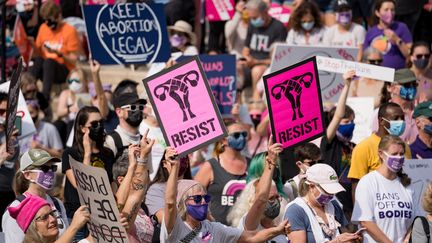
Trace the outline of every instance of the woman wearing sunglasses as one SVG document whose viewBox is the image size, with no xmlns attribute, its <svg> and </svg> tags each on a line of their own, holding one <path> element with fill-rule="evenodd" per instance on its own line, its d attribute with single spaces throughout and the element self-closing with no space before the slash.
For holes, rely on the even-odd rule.
<svg viewBox="0 0 432 243">
<path fill-rule="evenodd" d="M 165 194 L 165 205 L 160 237 L 161 242 L 258 242 L 264 242 L 280 234 L 286 233 L 289 229 L 289 225 L 287 221 L 282 222 L 278 226 L 258 231 L 247 231 L 225 226 L 219 222 L 212 222 L 207 220 L 208 209 L 211 198 L 207 193 L 204 187 L 194 180 L 178 180 L 179 161 L 176 157 L 176 151 L 169 147 L 164 158 L 172 165 L 172 173 L 170 173 Z"/>
<path fill-rule="evenodd" d="M 419 85 L 418 90 L 419 91 L 418 98 L 418 104 L 423 102 L 432 100 L 432 76 L 431 55 L 431 51 L 430 44 L 426 42 L 420 41 L 414 43 L 411 49 L 410 61 L 412 65 L 410 69 L 413 71 L 417 78 L 417 81 Z"/>
<path fill-rule="evenodd" d="M 60 235 L 63 234 L 68 226 L 66 211 L 62 202 L 58 199 L 50 196 L 46 193 L 54 187 L 55 177 L 55 173 L 57 169 L 55 163 L 61 161 L 57 158 L 51 157 L 49 153 L 43 150 L 37 149 L 31 149 L 23 154 L 20 160 L 20 169 L 16 174 L 14 180 L 14 189 L 17 195 L 16 200 L 11 203 L 10 207 L 15 207 L 20 205 L 27 197 L 34 196 L 38 196 L 45 199 L 53 210 L 57 210 L 56 218 L 60 227 Z M 19 226 L 17 221 L 10 215 L 8 209 L 3 213 L 2 226 L 6 242 L 22 242 L 24 238 L 25 233 Z"/>
<path fill-rule="evenodd" d="M 228 130 L 228 137 L 223 139 L 215 144 L 213 153 L 215 157 L 204 163 L 196 175 L 194 179 L 199 182 L 206 188 L 213 199 L 210 209 L 214 218 L 218 222 L 228 225 L 226 218 L 237 197 L 246 184 L 246 176 L 248 161 L 240 152 L 245 148 L 247 141 L 247 132 L 243 125 L 239 123 L 227 123 L 226 126 Z"/>
<path fill-rule="evenodd" d="M 104 122 L 98 108 L 91 106 L 84 106 L 78 113 L 75 120 L 74 129 L 74 140 L 72 148 L 68 148 L 63 152 L 62 161 L 62 171 L 66 176 L 66 180 L 64 189 L 65 203 L 66 210 L 69 221 L 72 219 L 74 212 L 81 206 L 76 188 L 77 184 L 69 162 L 70 157 L 77 161 L 87 165 L 103 168 L 107 171 L 108 177 L 112 181 L 112 168 L 114 161 L 114 156 L 112 151 L 104 146 L 105 137 Z M 76 234 L 76 241 L 87 237 L 88 231 L 85 227 Z"/>
<path fill-rule="evenodd" d="M 7 210 L 16 221 L 21 230 L 26 234 L 22 242 L 27 243 L 45 243 L 60 242 L 58 243 L 72 242 L 73 238 L 77 231 L 79 229 L 88 222 L 90 218 L 90 214 L 86 206 L 81 206 L 74 215 L 71 225 L 67 228 L 63 234 L 59 237 L 59 227 L 57 219 L 57 213 L 55 209 L 53 209 L 49 203 L 43 199 L 37 196 L 29 196 L 22 201 L 21 204 L 15 207 L 10 206 Z"/>
</svg>

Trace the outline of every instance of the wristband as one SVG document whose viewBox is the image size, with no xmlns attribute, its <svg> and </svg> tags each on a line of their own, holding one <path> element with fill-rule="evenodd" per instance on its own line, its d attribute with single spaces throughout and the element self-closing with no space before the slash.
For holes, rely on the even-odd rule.
<svg viewBox="0 0 432 243">
<path fill-rule="evenodd" d="M 141 159 L 143 158 L 137 158 L 137 163 L 140 164 L 147 164 L 148 161 L 147 158 Z"/>
</svg>

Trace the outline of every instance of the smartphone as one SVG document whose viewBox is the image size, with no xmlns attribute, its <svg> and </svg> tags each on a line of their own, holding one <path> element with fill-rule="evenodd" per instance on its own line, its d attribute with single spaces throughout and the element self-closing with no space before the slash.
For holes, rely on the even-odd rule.
<svg viewBox="0 0 432 243">
<path fill-rule="evenodd" d="M 357 230 L 354 234 L 360 235 L 362 232 L 366 230 L 366 228 L 361 228 Z"/>
<path fill-rule="evenodd" d="M 22 132 L 22 117 L 20 116 L 16 116 L 15 119 L 14 123 L 15 129 L 16 129 L 18 130 L 18 134 L 16 135 L 20 136 Z"/>
</svg>

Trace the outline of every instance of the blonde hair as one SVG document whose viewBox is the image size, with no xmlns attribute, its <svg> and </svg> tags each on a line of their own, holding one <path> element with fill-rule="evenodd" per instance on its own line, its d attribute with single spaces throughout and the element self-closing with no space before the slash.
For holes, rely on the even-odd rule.
<svg viewBox="0 0 432 243">
<path fill-rule="evenodd" d="M 38 232 L 36 228 L 36 224 L 34 219 L 33 219 L 27 230 L 25 234 L 25 239 L 24 237 L 23 243 L 43 243 L 47 242 L 47 239 L 43 239 L 43 238 Z"/>
<path fill-rule="evenodd" d="M 231 208 L 227 216 L 227 221 L 231 226 L 236 227 L 239 225 L 240 220 L 249 210 L 252 207 L 254 200 L 256 192 L 256 188 L 255 185 L 257 181 L 258 183 L 258 178 L 256 178 L 247 183 L 245 187 L 238 197 L 237 198 L 235 204 Z"/>
<path fill-rule="evenodd" d="M 425 191 L 422 198 L 422 206 L 425 211 L 429 214 L 432 214 L 432 183 L 429 183 L 426 190 Z"/>
<path fill-rule="evenodd" d="M 196 184 L 191 187 L 183 194 L 178 203 L 178 208 L 177 215 L 179 215 L 182 219 L 184 222 L 186 219 L 187 212 L 186 205 L 186 201 L 188 197 L 189 195 L 190 197 L 190 191 L 194 188 L 198 186 L 201 187 L 204 192 L 206 192 L 205 188 L 200 184 L 198 184 L 200 183 Z"/>
<path fill-rule="evenodd" d="M 400 137 L 392 135 L 385 135 L 381 140 L 378 147 L 378 150 L 383 152 L 387 150 L 392 144 L 401 146 L 403 149 L 405 154 L 406 145 L 405 143 Z M 400 180 L 401 184 L 405 187 L 409 186 L 411 184 L 411 180 L 408 176 L 408 175 L 403 172 L 403 168 L 397 172 L 397 175 Z"/>
</svg>

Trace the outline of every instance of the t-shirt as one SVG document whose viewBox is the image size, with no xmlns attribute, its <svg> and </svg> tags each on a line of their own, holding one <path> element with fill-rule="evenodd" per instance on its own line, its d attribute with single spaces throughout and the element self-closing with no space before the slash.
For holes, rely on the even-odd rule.
<svg viewBox="0 0 432 243">
<path fill-rule="evenodd" d="M 46 48 L 44 47 L 45 45 L 52 49 L 60 52 L 65 55 L 78 51 L 80 45 L 77 32 L 74 27 L 66 23 L 59 23 L 59 27 L 54 31 L 44 22 L 40 27 L 36 40 L 35 44 L 37 48 L 41 50 L 43 58 L 48 59 L 53 59 L 59 63 L 65 65 L 69 70 L 74 69 L 75 65 L 65 62 L 63 58 L 57 56 L 57 54 L 48 52 Z"/>
<path fill-rule="evenodd" d="M 411 152 L 414 159 L 420 158 L 424 159 L 428 159 L 432 158 L 432 148 L 427 147 L 427 146 L 418 136 L 417 138 L 410 146 Z"/>
<path fill-rule="evenodd" d="M 282 23 L 278 20 L 271 18 L 269 25 L 257 28 L 249 24 L 248 30 L 245 42 L 245 47 L 248 47 L 250 50 L 250 55 L 254 58 L 260 60 L 267 59 L 271 58 L 269 54 L 271 45 L 275 42 L 280 41 L 284 41 L 287 34 L 286 29 Z"/>
<path fill-rule="evenodd" d="M 160 210 L 164 208 L 165 204 L 165 195 L 166 183 L 153 183 L 149 188 L 146 194 L 145 203 L 148 209 L 150 215 L 153 215 Z"/>
<path fill-rule="evenodd" d="M 200 243 L 204 242 L 209 243 L 216 243 L 225 242 L 223 243 L 237 242 L 240 237 L 242 233 L 242 230 L 235 228 L 226 226 L 218 222 L 212 222 L 205 220 L 201 222 L 201 229 L 199 233 L 190 243 Z M 178 214 L 173 228 L 170 235 L 168 234 L 165 223 L 163 218 L 161 227 L 160 240 L 162 243 L 167 242 L 180 242 L 188 233 L 192 231 L 191 227 L 184 222 L 182 220 Z"/>
<path fill-rule="evenodd" d="M 345 47 L 357 47 L 363 44 L 365 37 L 366 33 L 365 29 L 360 24 L 352 23 L 348 31 L 342 33 L 339 29 L 339 25 L 334 25 L 326 29 L 324 33 L 323 40 L 324 45 L 332 46 Z"/>
<path fill-rule="evenodd" d="M 384 34 L 383 29 L 379 29 L 376 25 L 367 31 L 363 47 L 364 50 L 370 46 L 371 46 L 380 51 L 383 55 L 383 59 L 382 66 L 396 69 L 400 69 L 405 67 L 405 58 L 399 49 L 397 45 L 392 43 Z M 412 37 L 410 32 L 408 28 L 405 23 L 395 21 L 390 25 L 390 29 L 401 38 L 404 43 L 412 43 Z"/>
<path fill-rule="evenodd" d="M 64 203 L 66 210 L 68 218 L 72 218 L 76 210 L 80 207 L 80 203 L 77 190 L 72 185 L 66 177 L 64 189 Z M 104 168 L 107 172 L 110 183 L 113 180 L 112 169 L 114 161 L 114 156 L 111 150 L 105 148 L 103 152 L 91 155 L 91 166 L 97 167 Z M 78 150 L 74 148 L 66 148 L 63 153 L 62 158 L 62 171 L 64 175 L 67 170 L 71 169 L 69 160 L 69 156 L 70 156 L 80 163 L 83 159 L 81 154 L 79 154 Z"/>
<path fill-rule="evenodd" d="M 137 134 L 132 134 L 124 129 L 123 129 L 119 124 L 115 130 L 120 136 L 122 141 L 123 146 L 128 146 L 132 144 L 139 144 L 141 139 L 141 135 L 139 133 Z M 112 136 L 108 135 L 106 138 L 104 146 L 108 148 L 113 152 L 114 156 L 117 156 L 117 148 L 115 145 L 114 138 L 113 140 Z"/>
<path fill-rule="evenodd" d="M 31 148 L 30 145 L 32 141 L 36 141 L 38 142 L 45 147 L 47 147 L 53 149 L 62 150 L 63 148 L 62 140 L 61 139 L 58 131 L 54 125 L 50 123 L 42 121 L 38 121 L 40 122 L 36 128 L 36 133 L 31 136 L 28 136 L 19 140 L 19 142 L 21 149 L 22 153 L 26 152 L 27 151 Z"/>
<path fill-rule="evenodd" d="M 352 153 L 351 162 L 351 166 L 348 174 L 348 178 L 357 179 L 361 179 L 365 175 L 372 171 L 376 170 L 381 164 L 380 159 L 378 155 L 378 146 L 380 142 L 381 138 L 374 133 L 373 134 L 355 146 Z M 410 150 L 408 144 L 405 149 L 405 156 L 408 160 L 412 158 Z"/>
<path fill-rule="evenodd" d="M 373 171 L 362 178 L 357 185 L 355 196 L 355 203 L 351 221 L 357 222 L 364 221 L 371 221 L 376 223 L 381 230 L 392 242 L 397 243 L 403 242 L 404 237 L 417 213 L 417 206 L 413 201 L 413 197 L 414 191 L 409 187 L 404 187 L 400 182 L 399 178 L 392 180 L 387 179 L 377 171 Z M 366 231 L 363 235 L 365 243 L 376 242 Z"/>
<path fill-rule="evenodd" d="M 412 230 L 412 241 L 417 243 L 428 243 L 424 228 L 422 223 L 421 219 L 416 219 L 414 222 Z M 428 220 L 428 224 L 430 231 L 428 232 L 431 232 L 432 230 L 432 221 Z M 432 243 L 432 237 L 430 237 L 429 242 L 430 243 Z"/>
<path fill-rule="evenodd" d="M 291 231 L 305 231 L 306 233 L 307 243 L 316 243 L 314 236 L 309 218 L 306 213 L 304 209 L 300 206 L 294 203 L 288 207 L 283 218 L 288 220 L 291 226 Z M 345 217 L 342 209 L 337 202 L 334 200 L 330 202 L 333 204 L 335 211 L 335 220 L 341 224 L 341 226 L 345 226 L 349 223 Z"/>
<path fill-rule="evenodd" d="M 284 235 L 279 235 L 265 242 L 268 243 L 286 243 L 287 241 L 287 237 Z M 246 215 L 242 216 L 242 217 L 239 222 L 239 225 L 236 227 L 241 230 L 246 230 L 244 227 L 245 222 L 247 213 Z M 260 224 L 258 224 L 258 227 L 254 230 L 258 231 L 262 231 L 260 230 L 266 229 Z"/>
<path fill-rule="evenodd" d="M 293 29 L 292 28 L 289 32 L 286 40 L 287 44 L 294 45 L 314 45 L 314 46 L 318 45 L 322 45 L 323 36 L 324 36 L 325 29 L 323 28 L 317 29 L 319 28 L 314 28 L 311 32 L 307 40 L 305 34 L 303 31 L 297 31 Z"/>
</svg>

